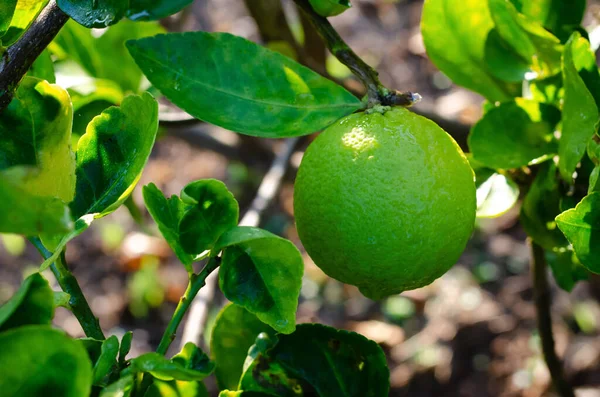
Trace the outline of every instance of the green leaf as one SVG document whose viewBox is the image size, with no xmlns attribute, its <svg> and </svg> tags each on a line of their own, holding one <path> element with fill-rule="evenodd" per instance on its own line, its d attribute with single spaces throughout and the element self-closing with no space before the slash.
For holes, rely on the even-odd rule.
<svg viewBox="0 0 600 397">
<path fill-rule="evenodd" d="M 222 261 L 219 272 L 219 285 L 224 295 L 231 301 L 245 308 L 256 315 L 260 320 L 274 328 L 277 332 L 288 333 L 294 332 L 295 326 L 295 317 L 302 280 L 303 268 L 303 260 L 298 250 L 291 242 L 261 229 L 250 227 L 236 227 L 225 233 L 218 242 L 215 251 L 223 248 Z"/>
<path fill-rule="evenodd" d="M 475 0 L 456 1 L 452 0 L 426 0 L 423 10 L 421 25 L 422 34 L 427 53 L 434 64 L 457 84 L 477 92 L 491 101 L 504 101 L 519 95 L 520 87 L 515 84 L 509 84 L 491 75 L 485 60 L 487 38 L 494 27 L 487 1 Z"/>
<path fill-rule="evenodd" d="M 321 396 L 331 396 L 382 397 L 389 395 L 389 373 L 384 352 L 376 343 L 354 332 L 339 330 L 319 324 L 300 324 L 294 333 L 287 335 L 279 335 L 275 346 L 258 355 L 257 360 L 262 360 L 265 365 L 257 366 L 252 374 L 254 378 L 260 377 L 266 381 L 260 385 L 265 389 L 268 389 L 269 362 L 277 363 L 290 374 L 302 378 Z"/>
<path fill-rule="evenodd" d="M 127 42 L 128 49 L 152 84 L 178 106 L 198 118 L 233 131 L 263 137 L 284 137 L 310 134 L 327 126 L 336 120 L 359 109 L 362 103 L 343 88 L 288 58 L 242 38 L 225 33 L 190 32 L 181 34 L 168 34 Z"/>
<path fill-rule="evenodd" d="M 125 45 L 125 41 L 155 35 L 165 31 L 158 22 L 136 23 L 124 20 L 116 25 L 109 27 L 101 36 L 97 37 L 88 29 L 72 21 L 68 22 L 58 34 L 51 47 L 56 55 L 72 59 L 80 65 L 90 76 L 100 79 L 112 81 L 120 86 L 123 91 L 138 93 L 143 79 L 143 74 L 129 53 Z M 118 62 L 113 61 L 118 58 Z"/>
<path fill-rule="evenodd" d="M 1 38 L 2 44 L 7 47 L 17 41 L 18 39 L 28 28 L 48 2 L 48 0 L 18 0 L 10 25 L 10 26 L 6 32 Z"/>
<path fill-rule="evenodd" d="M 162 381 L 155 379 L 152 384 L 144 395 L 144 397 L 210 397 L 206 388 L 203 382 L 198 382 L 194 381 L 190 382 L 178 381 Z"/>
<path fill-rule="evenodd" d="M 154 143 L 158 128 L 158 104 L 150 94 L 145 93 L 141 96 L 129 96 L 124 99 L 120 108 L 114 107 L 109 108 L 91 122 L 86 133 L 79 141 L 77 151 L 77 182 L 75 199 L 70 206 L 73 216 L 77 218 L 87 214 L 99 214 L 103 216 L 115 210 L 127 197 L 135 186 L 146 163 Z"/>
<path fill-rule="evenodd" d="M 0 371 L 0 389 L 4 397 L 45 396 L 80 397 L 89 395 L 92 378 L 92 368 L 86 352 L 81 343 L 68 337 L 64 332 L 53 329 L 49 326 L 27 326 L 8 331 L 0 334 Z"/>
<path fill-rule="evenodd" d="M 17 4 L 17 0 L 4 0 L 0 5 L 0 38 L 5 34 L 9 27 L 15 11 Z"/>
<path fill-rule="evenodd" d="M 214 371 L 215 365 L 204 352 L 191 342 L 187 342 L 179 353 L 172 357 L 171 361 L 187 369 L 193 370 L 209 374 Z"/>
<path fill-rule="evenodd" d="M 116 336 L 112 335 L 107 339 L 102 342 L 101 353 L 97 361 L 95 362 L 93 370 L 93 384 L 100 386 L 106 385 L 105 378 L 117 368 L 117 357 L 119 350 L 119 342 Z"/>
<path fill-rule="evenodd" d="M 74 20 L 80 24 L 88 28 L 105 28 L 118 22 L 124 15 L 127 9 L 128 1 L 118 0 L 57 0 L 58 6 L 68 15 Z"/>
<path fill-rule="evenodd" d="M 586 8 L 586 0 L 511 0 L 519 12 L 527 16 L 540 24 L 552 32 L 564 42 L 567 40 L 573 30 L 580 25 Z"/>
<path fill-rule="evenodd" d="M 320 15 L 324 17 L 330 17 L 338 15 L 350 8 L 351 4 L 349 0 L 309 0 L 310 3 L 314 10 Z"/>
<path fill-rule="evenodd" d="M 555 128 L 560 119 L 560 111 L 552 105 L 548 105 L 531 100 L 518 98 L 513 101 L 503 103 L 487 112 L 483 117 L 473 128 L 469 136 L 469 147 L 475 159 L 488 167 L 496 169 L 508 169 L 517 168 L 538 162 L 557 152 L 557 146 L 553 136 Z"/>
<path fill-rule="evenodd" d="M 544 79 L 536 79 L 529 82 L 529 88 L 532 99 L 537 101 L 555 105 L 555 106 L 560 107 L 564 93 L 562 75 L 560 74 Z"/>
<path fill-rule="evenodd" d="M 112 106 L 118 106 L 122 101 L 124 97 L 124 93 L 118 84 L 110 80 L 94 79 L 87 83 L 71 87 L 68 90 L 72 100 L 74 112 L 73 129 L 72 134 L 78 138 L 85 134 L 87 127 L 94 117 L 99 115 L 108 108 Z"/>
<path fill-rule="evenodd" d="M 253 314 L 242 307 L 234 304 L 230 304 L 221 310 L 215 322 L 211 337 L 210 347 L 211 357 L 216 364 L 215 373 L 219 387 L 222 389 L 237 390 L 246 357 L 250 348 L 255 342 L 257 336 L 263 332 L 274 335 L 275 331 L 261 321 Z"/>
<path fill-rule="evenodd" d="M 185 186 L 181 193 L 181 202 L 188 207 L 181 218 L 178 228 L 180 243 L 183 248 L 188 254 L 197 255 L 207 250 L 211 250 L 219 238 L 223 233 L 237 225 L 239 216 L 239 206 L 233 195 L 227 188 L 223 182 L 213 179 L 206 179 L 193 182 Z"/>
<path fill-rule="evenodd" d="M 135 358 L 130 361 L 130 365 L 123 373 L 129 374 L 131 372 L 135 373 L 140 372 L 147 372 L 160 380 L 170 381 L 170 380 L 193 381 L 199 381 L 207 377 L 214 370 L 214 365 L 209 365 L 208 360 L 205 366 L 198 368 L 192 367 L 191 369 L 187 364 L 183 364 L 177 361 L 169 360 L 163 356 L 157 353 L 147 353 Z"/>
<path fill-rule="evenodd" d="M 189 273 L 194 270 L 191 265 L 194 259 L 194 255 L 188 254 L 180 244 L 179 223 L 184 214 L 187 207 L 179 197 L 175 195 L 168 199 L 163 194 L 152 182 L 151 184 L 144 186 L 142 190 L 145 204 L 150 214 L 158 226 L 161 233 L 178 258 L 185 266 Z M 203 234 L 198 235 L 203 237 Z"/>
<path fill-rule="evenodd" d="M 556 221 L 559 228 L 564 234 L 572 245 L 576 255 L 580 262 L 590 271 L 594 273 L 600 273 L 600 192 L 593 192 L 585 197 L 574 209 L 567 210 L 556 217 Z"/>
<path fill-rule="evenodd" d="M 224 390 L 220 392 L 218 397 L 277 397 L 277 395 L 269 393 L 264 392 L 250 391 L 236 391 Z"/>
<path fill-rule="evenodd" d="M 502 215 L 512 208 L 517 202 L 519 195 L 519 188 L 514 182 L 503 175 L 494 173 L 477 187 L 476 193 L 477 201 L 477 218 L 495 218 Z"/>
<path fill-rule="evenodd" d="M 71 310 L 70 301 L 71 297 L 69 294 L 62 291 L 53 291 L 53 304 L 54 308 L 61 307 L 68 309 L 66 310 Z"/>
<path fill-rule="evenodd" d="M 119 355 L 118 359 L 120 366 L 121 364 L 122 367 L 126 360 L 126 356 L 127 356 L 130 350 L 133 336 L 133 334 L 130 330 L 123 335 L 123 336 L 121 340 L 119 351 Z"/>
<path fill-rule="evenodd" d="M 62 88 L 31 77 L 25 77 L 8 107 L 0 116 L 0 232 L 10 232 L 31 235 L 46 233 L 64 233 L 72 227 L 65 204 L 73 199 L 75 182 L 75 159 L 70 147 L 70 139 L 72 120 L 72 109 L 68 94 Z"/>
<path fill-rule="evenodd" d="M 133 375 L 128 375 L 121 378 L 117 381 L 108 386 L 100 392 L 100 397 L 127 397 L 131 396 L 131 392 L 133 388 L 134 380 Z"/>
<path fill-rule="evenodd" d="M 56 83 L 56 79 L 55 74 L 54 67 L 50 52 L 48 50 L 44 50 L 36 59 L 29 70 L 27 76 L 35 77 L 53 84 Z"/>
<path fill-rule="evenodd" d="M 76 221 L 74 225 L 73 230 L 64 235 L 55 247 L 50 247 L 51 251 L 54 253 L 42 263 L 39 270 L 40 272 L 45 270 L 53 263 L 57 260 L 62 250 L 66 247 L 67 243 L 87 230 L 95 218 L 94 214 L 91 214 L 83 216 Z"/>
<path fill-rule="evenodd" d="M 572 250 L 565 248 L 562 248 L 551 251 L 546 251 L 546 258 L 549 264 L 555 279 L 560 288 L 568 292 L 570 292 L 578 281 L 584 280 L 588 278 L 588 274 L 584 267 L 581 264 Z"/>
<path fill-rule="evenodd" d="M 557 179 L 557 168 L 553 161 L 549 161 L 542 164 L 539 168 L 538 173 L 523 202 L 520 215 L 520 221 L 527 235 L 547 250 L 552 250 L 557 247 L 565 247 L 568 243 L 565 238 L 556 225 L 555 218 L 560 212 L 560 206 L 561 196 L 559 192 L 559 183 Z"/>
<path fill-rule="evenodd" d="M 595 81 L 599 71 L 595 65 L 595 58 L 589 47 L 589 42 L 583 38 L 576 31 L 567 43 L 564 51 L 563 62 L 564 97 L 562 129 L 562 133 L 559 145 L 559 169 L 562 177 L 567 181 L 572 183 L 573 179 L 572 175 L 585 152 L 588 142 L 597 130 L 599 115 L 597 103 L 586 84 L 580 73 L 587 73 L 588 69 L 586 66 L 593 62 L 593 78 L 588 80 Z M 593 86 L 594 89 L 600 88 Z"/>
<path fill-rule="evenodd" d="M 194 0 L 130 0 L 129 8 L 126 15 L 130 19 L 134 21 L 139 21 L 158 20 L 178 12 L 182 9 L 191 4 Z"/>
<path fill-rule="evenodd" d="M 10 300 L 0 307 L 0 332 L 25 325 L 50 325 L 54 314 L 53 297 L 53 293 L 47 281 L 38 273 L 34 273 L 25 280 L 15 294 Z"/>
<path fill-rule="evenodd" d="M 551 76 L 560 71 L 560 63 L 562 48 L 560 40 L 546 30 L 536 22 L 517 12 L 516 8 L 507 0 L 488 0 L 490 12 L 498 34 L 509 46 L 530 68 L 538 77 L 543 78 Z M 503 68 L 510 68 L 514 65 L 507 59 Z M 522 69 L 521 65 L 517 66 Z"/>
</svg>

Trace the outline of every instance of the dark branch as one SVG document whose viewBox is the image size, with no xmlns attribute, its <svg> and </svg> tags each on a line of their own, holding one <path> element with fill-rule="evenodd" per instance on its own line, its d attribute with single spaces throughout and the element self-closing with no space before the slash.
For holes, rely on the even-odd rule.
<svg viewBox="0 0 600 397">
<path fill-rule="evenodd" d="M 530 240 L 532 261 L 531 263 L 534 292 L 534 297 L 537 315 L 538 329 L 541 341 L 543 354 L 553 382 L 554 386 L 561 397 L 575 397 L 573 389 L 566 379 L 563 370 L 562 362 L 557 355 L 555 349 L 555 344 L 552 329 L 551 306 L 551 301 L 550 290 L 548 284 L 546 270 L 547 265 L 543 248 L 534 242 Z"/>
<path fill-rule="evenodd" d="M 54 38 L 69 18 L 63 11 L 59 9 L 54 0 L 51 0 L 31 26 L 18 41 L 9 47 L 2 57 L 0 64 L 0 113 L 6 108 L 12 99 L 15 90 L 23 77 L 37 58 Z"/>
<path fill-rule="evenodd" d="M 410 92 L 392 91 L 385 88 L 381 83 L 378 76 L 378 72 L 363 61 L 343 40 L 327 19 L 317 14 L 313 9 L 308 0 L 294 0 L 297 5 L 305 14 L 323 39 L 330 52 L 342 63 L 349 68 L 356 77 L 363 83 L 366 88 L 369 102 L 369 107 L 379 104 L 386 106 L 411 106 L 421 98 L 417 95 Z"/>
</svg>

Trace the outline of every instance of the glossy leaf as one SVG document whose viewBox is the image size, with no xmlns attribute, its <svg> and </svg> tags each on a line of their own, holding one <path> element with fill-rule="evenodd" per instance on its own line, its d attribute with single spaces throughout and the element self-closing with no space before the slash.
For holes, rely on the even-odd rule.
<svg viewBox="0 0 600 397">
<path fill-rule="evenodd" d="M 0 334 L 0 371 L 0 389 L 4 397 L 42 396 L 80 397 L 89 395 L 92 379 L 92 368 L 86 352 L 81 343 L 68 337 L 64 332 L 53 329 L 49 326 L 26 326 L 7 331 Z"/>
<path fill-rule="evenodd" d="M 552 32 L 563 41 L 566 41 L 573 30 L 580 25 L 586 8 L 586 0 L 511 0 L 519 12 L 527 16 L 540 24 Z"/>
<path fill-rule="evenodd" d="M 571 291 L 578 281 L 584 280 L 588 278 L 588 274 L 572 250 L 563 248 L 552 251 L 546 251 L 546 258 L 558 286 L 567 292 Z"/>
<path fill-rule="evenodd" d="M 302 258 L 298 250 L 291 242 L 261 229 L 249 227 L 237 227 L 225 233 L 218 242 L 215 249 L 223 249 L 222 262 L 219 272 L 219 285 L 225 296 L 231 301 L 245 308 L 278 332 L 287 333 L 293 332 L 295 328 L 295 318 L 304 267 Z"/>
<path fill-rule="evenodd" d="M 119 349 L 119 354 L 118 359 L 119 365 L 123 366 L 126 360 L 126 356 L 127 356 L 130 350 L 132 342 L 133 334 L 131 331 L 127 331 L 122 337 Z"/>
<path fill-rule="evenodd" d="M 128 18 L 134 21 L 139 21 L 158 20 L 178 12 L 193 2 L 193 0 L 130 0 L 130 4 L 127 13 Z"/>
<path fill-rule="evenodd" d="M 598 71 L 594 56 L 589 47 L 589 42 L 581 37 L 578 33 L 574 33 L 567 43 L 565 49 L 563 59 L 564 101 L 563 110 L 562 133 L 559 145 L 559 167 L 561 175 L 565 180 L 572 183 L 573 179 L 572 175 L 585 152 L 588 142 L 597 130 L 597 125 L 599 118 L 598 106 L 588 87 L 580 74 L 589 70 L 586 66 L 593 62 L 593 73 L 598 77 Z"/>
<path fill-rule="evenodd" d="M 53 293 L 47 281 L 38 273 L 34 273 L 23 281 L 19 289 L 12 297 L 9 301 L 0 306 L 0 332 L 25 325 L 50 325 L 54 314 Z"/>
<path fill-rule="evenodd" d="M 58 6 L 69 16 L 78 23 L 88 28 L 105 28 L 118 22 L 124 15 L 127 9 L 128 2 L 121 0 L 57 0 Z"/>
<path fill-rule="evenodd" d="M 216 364 L 215 373 L 220 389 L 237 390 L 246 357 L 250 348 L 255 342 L 257 336 L 263 332 L 274 335 L 275 331 L 261 321 L 253 314 L 242 307 L 234 304 L 230 304 L 221 310 L 215 322 L 211 337 L 210 347 L 211 357 Z"/>
<path fill-rule="evenodd" d="M 181 245 L 188 254 L 197 255 L 212 248 L 223 233 L 237 225 L 239 216 L 239 206 L 233 195 L 227 188 L 223 182 L 213 179 L 206 179 L 193 182 L 184 187 L 181 193 L 181 200 L 184 205 L 188 206 L 179 223 L 179 237 Z"/>
<path fill-rule="evenodd" d="M 519 219 L 526 233 L 536 242 L 547 250 L 552 250 L 558 247 L 565 247 L 568 243 L 565 238 L 556 225 L 555 218 L 560 212 L 560 206 L 561 197 L 559 193 L 559 183 L 557 179 L 557 168 L 553 161 L 549 161 L 542 164 L 539 168 L 538 173 L 523 202 Z"/>
<path fill-rule="evenodd" d="M 96 214 L 105 215 L 115 210 L 128 196 L 137 182 L 150 154 L 158 129 L 158 104 L 151 95 L 146 93 L 141 96 L 130 96 L 125 98 L 120 107 L 111 107 L 93 120 L 88 127 L 86 134 L 82 136 L 78 143 L 77 154 L 77 183 L 75 200 L 70 205 L 73 216 L 77 218 L 86 214 Z"/>
<path fill-rule="evenodd" d="M 75 159 L 70 147 L 70 139 L 72 120 L 72 107 L 67 93 L 62 88 L 27 76 L 21 83 L 14 98 L 7 108 L 0 116 L 0 232 L 9 232 L 32 235 L 44 233 L 62 233 L 68 231 L 72 226 L 65 203 L 73 200 L 75 181 Z"/>
<path fill-rule="evenodd" d="M 62 58 L 70 58 L 79 64 L 89 75 L 98 79 L 113 81 L 120 86 L 122 91 L 138 93 L 143 79 L 143 73 L 130 55 L 125 45 L 127 40 L 156 35 L 165 31 L 158 22 L 133 22 L 124 20 L 105 30 L 101 36 L 97 37 L 90 30 L 70 20 L 59 33 L 51 46 L 53 52 Z"/>
<path fill-rule="evenodd" d="M 197 118 L 234 131 L 262 137 L 282 137 L 304 135 L 320 130 L 342 117 L 355 111 L 361 107 L 361 102 L 343 88 L 288 58 L 242 38 L 225 33 L 190 32 L 188 33 L 163 35 L 127 42 L 130 52 L 152 84 L 156 87 L 175 104 Z"/>
<path fill-rule="evenodd" d="M 294 333 L 287 335 L 279 335 L 277 343 L 263 354 L 258 355 L 256 360 L 263 361 L 264 365 L 257 366 L 252 374 L 254 378 L 261 377 L 265 380 L 261 385 L 263 389 L 268 389 L 269 363 L 279 364 L 287 372 L 304 380 L 321 396 L 330 396 L 383 397 L 389 394 L 389 372 L 383 350 L 374 342 L 356 333 L 339 330 L 319 324 L 300 324 Z"/>
<path fill-rule="evenodd" d="M 29 27 L 41 11 L 47 4 L 49 0 L 18 0 L 8 29 L 1 38 L 2 45 L 7 47 L 15 42 Z M 2 0 L 4 3 L 6 0 Z"/>
<path fill-rule="evenodd" d="M 102 342 L 101 352 L 97 361 L 95 362 L 93 370 L 93 384 L 100 386 L 105 385 L 104 379 L 117 368 L 117 358 L 119 350 L 119 342 L 116 336 L 112 335 L 107 339 Z"/>
<path fill-rule="evenodd" d="M 557 152 L 557 145 L 553 135 L 556 126 L 560 119 L 560 111 L 553 106 L 519 98 L 514 101 L 503 103 L 487 112 L 471 131 L 468 142 L 474 158 L 488 167 L 496 169 L 507 169 L 518 168 L 540 160 Z"/>
<path fill-rule="evenodd" d="M 195 256 L 186 253 L 180 243 L 179 227 L 179 223 L 185 212 L 186 206 L 178 196 L 174 195 L 167 199 L 159 189 L 152 183 L 144 186 L 142 190 L 145 204 L 150 214 L 158 226 L 161 233 L 180 261 L 185 265 L 188 272 L 194 271 L 191 266 Z"/>
<path fill-rule="evenodd" d="M 3 0 L 0 4 L 0 42 L 1 44 L 1 39 L 8 29 L 14 13 L 17 4 L 17 0 Z"/>
<path fill-rule="evenodd" d="M 309 0 L 310 3 L 314 10 L 320 15 L 324 17 L 330 17 L 338 15 L 350 8 L 351 4 L 349 0 Z"/>
<path fill-rule="evenodd" d="M 203 379 L 209 375 L 214 368 L 206 360 L 206 365 L 202 367 L 190 367 L 186 364 L 170 360 L 157 353 L 147 353 L 135 358 L 130 361 L 130 365 L 124 373 L 148 372 L 156 378 L 167 381 L 173 380 L 192 381 L 198 381 Z"/>
<path fill-rule="evenodd" d="M 498 34 L 509 46 L 529 67 L 539 78 L 549 77 L 560 71 L 560 62 L 562 50 L 560 40 L 546 30 L 536 22 L 517 12 L 516 8 L 507 0 L 489 0 L 490 13 L 495 24 L 495 28 Z M 511 62 L 506 61 L 504 67 L 511 68 Z"/>
<path fill-rule="evenodd" d="M 494 26 L 487 1 L 473 0 L 456 1 L 452 0 L 426 0 L 424 5 L 421 23 L 421 28 L 424 42 L 428 55 L 434 64 L 457 84 L 477 92 L 491 101 L 503 101 L 519 94 L 520 88 L 514 84 L 507 83 L 491 75 L 485 60 L 487 38 Z"/>
<path fill-rule="evenodd" d="M 577 257 L 586 268 L 594 273 L 600 273 L 600 192 L 593 192 L 587 196 L 573 209 L 567 210 L 556 217 L 556 221 L 559 228 L 565 235 L 572 245 Z"/>
<path fill-rule="evenodd" d="M 127 397 L 131 396 L 131 392 L 133 388 L 134 380 L 133 375 L 128 375 L 121 378 L 117 381 L 111 384 L 101 391 L 100 397 Z"/>
</svg>

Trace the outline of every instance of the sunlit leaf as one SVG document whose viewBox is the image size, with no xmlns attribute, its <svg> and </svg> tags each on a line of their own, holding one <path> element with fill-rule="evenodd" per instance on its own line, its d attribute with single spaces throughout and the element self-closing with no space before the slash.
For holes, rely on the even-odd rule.
<svg viewBox="0 0 600 397">
<path fill-rule="evenodd" d="M 2 45 L 7 46 L 12 44 L 25 32 L 41 11 L 47 4 L 49 0 L 18 0 L 10 25 L 10 26 L 6 32 L 0 39 L 2 41 Z M 4 3 L 6 0 L 2 0 Z"/>
<path fill-rule="evenodd" d="M 58 6 L 68 15 L 74 20 L 80 24 L 88 28 L 105 28 L 118 22 L 124 15 L 127 9 L 128 1 L 118 0 L 57 0 Z"/>
</svg>

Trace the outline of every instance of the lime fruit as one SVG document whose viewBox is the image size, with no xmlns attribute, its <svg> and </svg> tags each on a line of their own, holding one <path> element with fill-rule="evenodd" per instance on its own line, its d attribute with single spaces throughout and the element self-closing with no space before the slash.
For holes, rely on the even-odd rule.
<svg viewBox="0 0 600 397">
<path fill-rule="evenodd" d="M 473 230 L 476 210 L 476 198 L 473 172 L 460 148 L 448 134 L 433 122 L 402 108 L 396 108 L 383 113 L 358 113 L 345 117 L 326 129 L 308 148 L 302 160 L 295 183 L 294 210 L 299 236 L 309 255 L 326 274 L 340 281 L 357 286 L 366 297 L 376 299 L 427 285 L 442 275 L 458 260 Z"/>
</svg>

